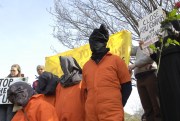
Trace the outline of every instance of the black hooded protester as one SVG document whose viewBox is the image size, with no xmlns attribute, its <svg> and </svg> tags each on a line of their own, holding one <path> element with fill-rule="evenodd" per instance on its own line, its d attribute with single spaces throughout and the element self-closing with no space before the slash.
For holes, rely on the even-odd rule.
<svg viewBox="0 0 180 121">
<path fill-rule="evenodd" d="M 172 40 L 177 40 L 175 41 L 180 42 L 180 21 L 178 20 L 174 20 L 172 21 L 167 23 L 163 23 L 161 26 L 162 29 L 166 31 L 167 31 L 167 36 L 163 37 L 163 39 L 162 43 L 159 41 L 155 43 L 155 45 L 157 48 L 161 48 L 162 46 L 162 52 L 159 51 L 156 53 L 151 54 L 151 58 L 156 61 L 159 65 L 158 77 L 158 81 L 160 97 L 160 104 L 163 120 L 164 121 L 180 121 L 180 95 L 180 46 L 176 44 L 169 44 L 168 46 L 164 46 L 167 42 L 169 37 Z M 159 61 L 160 59 L 160 63 Z"/>
<path fill-rule="evenodd" d="M 10 102 L 19 106 L 20 106 L 24 107 L 16 112 L 18 113 L 16 113 L 11 121 L 58 121 L 57 115 L 55 109 L 52 105 L 45 101 L 44 100 L 44 95 L 40 94 L 36 94 L 36 93 L 32 87 L 28 84 L 25 82 L 15 82 L 14 84 L 10 85 L 9 89 L 7 91 L 7 98 L 8 98 Z"/>
<path fill-rule="evenodd" d="M 57 83 L 59 81 L 59 77 L 55 75 L 50 72 L 48 72 L 44 71 L 39 77 L 38 80 L 38 84 L 36 89 L 37 93 L 42 94 L 46 95 L 45 96 L 45 100 L 50 103 L 54 106 L 55 100 L 55 95 Z"/>
<path fill-rule="evenodd" d="M 83 68 L 83 88 L 87 89 L 87 98 L 85 106 L 86 112 L 86 120 L 100 121 L 105 119 L 120 121 L 124 120 L 123 109 L 123 105 L 124 107 L 130 95 L 132 89 L 130 76 L 128 70 L 128 69 L 124 61 L 118 56 L 114 55 L 109 52 L 110 48 L 106 48 L 107 43 L 109 39 L 109 33 L 105 25 L 103 24 L 102 23 L 99 29 L 94 29 L 92 33 L 89 38 L 90 50 L 91 48 L 92 53 L 91 60 L 87 61 Z M 113 104 L 114 105 L 117 104 L 114 108 Z"/>
<path fill-rule="evenodd" d="M 60 121 L 64 120 L 69 121 L 82 121 L 86 120 L 83 118 L 85 117 L 84 112 L 84 103 L 85 101 L 84 92 L 81 88 L 82 73 L 82 69 L 81 68 L 77 62 L 73 57 L 63 56 L 61 56 L 59 57 L 60 61 L 60 65 L 63 72 L 63 74 L 60 79 L 56 89 L 56 99 L 55 106 L 58 117 Z"/>
</svg>

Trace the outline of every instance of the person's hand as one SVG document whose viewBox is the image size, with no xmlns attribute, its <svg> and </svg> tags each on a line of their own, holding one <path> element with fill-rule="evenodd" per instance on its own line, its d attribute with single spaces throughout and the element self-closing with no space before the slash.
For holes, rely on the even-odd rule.
<svg viewBox="0 0 180 121">
<path fill-rule="evenodd" d="M 129 71 L 131 71 L 135 68 L 135 64 L 132 64 L 128 66 Z"/>
</svg>

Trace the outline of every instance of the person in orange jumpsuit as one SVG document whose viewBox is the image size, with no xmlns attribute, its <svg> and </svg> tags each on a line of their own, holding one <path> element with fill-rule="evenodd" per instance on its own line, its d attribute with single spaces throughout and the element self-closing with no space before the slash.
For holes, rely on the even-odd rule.
<svg viewBox="0 0 180 121">
<path fill-rule="evenodd" d="M 59 121 L 83 121 L 85 120 L 84 103 L 84 95 L 83 90 L 81 90 L 82 71 L 82 70 L 74 58 L 65 56 L 60 56 L 60 60 L 61 68 L 64 74 L 65 75 L 62 75 L 57 86 L 56 91 L 56 95 L 55 108 L 58 115 Z"/>
<path fill-rule="evenodd" d="M 114 55 L 109 52 L 109 48 L 106 48 L 107 42 L 109 38 L 109 34 L 107 29 L 105 25 L 103 24 L 102 24 L 99 29 L 94 29 L 94 30 L 90 36 L 89 39 L 90 48 L 92 52 L 92 55 L 90 60 L 86 62 L 83 68 L 83 81 L 83 86 L 87 91 L 87 98 L 85 104 L 85 109 L 86 115 L 85 113 L 86 118 L 85 121 L 124 121 L 124 115 L 123 106 L 125 106 L 126 102 L 130 95 L 132 88 L 130 75 L 127 67 L 124 61 L 118 56 Z"/>
<path fill-rule="evenodd" d="M 59 79 L 59 77 L 55 75 L 50 72 L 48 72 L 44 71 L 40 76 L 39 74 L 38 80 L 38 84 L 36 88 L 36 92 L 39 94 L 44 94 L 45 96 L 45 100 L 54 106 L 55 104 L 55 95 L 57 83 Z"/>
<path fill-rule="evenodd" d="M 40 94 L 35 94 L 35 93 L 32 87 L 28 84 L 24 82 L 17 82 L 13 84 L 9 87 L 9 88 L 7 92 L 7 96 L 10 102 L 11 102 L 14 104 L 16 104 L 23 107 L 23 108 L 16 113 L 11 121 L 58 121 L 58 119 L 57 114 L 54 107 L 50 104 L 44 100 L 44 95 Z"/>
</svg>

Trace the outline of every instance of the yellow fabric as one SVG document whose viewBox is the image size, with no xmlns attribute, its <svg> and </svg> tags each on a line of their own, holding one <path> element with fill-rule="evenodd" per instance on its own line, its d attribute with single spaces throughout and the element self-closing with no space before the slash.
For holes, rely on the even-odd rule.
<svg viewBox="0 0 180 121">
<path fill-rule="evenodd" d="M 59 56 L 71 56 L 75 58 L 81 67 L 88 61 L 91 56 L 91 52 L 89 46 L 89 44 L 86 44 L 86 45 L 61 53 L 54 55 L 55 56 L 46 57 L 45 62 L 45 70 L 49 72 L 51 72 L 56 75 L 60 76 L 62 75 L 62 71 L 60 67 Z M 118 32 L 110 36 L 108 43 L 107 42 L 107 47 L 109 47 L 111 53 L 119 56 L 124 60 L 127 65 L 129 64 L 130 57 L 131 45 L 131 33 L 129 31 L 125 30 Z"/>
</svg>

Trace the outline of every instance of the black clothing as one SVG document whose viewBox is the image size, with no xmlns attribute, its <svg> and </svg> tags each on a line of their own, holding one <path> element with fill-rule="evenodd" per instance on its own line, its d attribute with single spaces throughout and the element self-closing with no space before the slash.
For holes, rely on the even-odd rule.
<svg viewBox="0 0 180 121">
<path fill-rule="evenodd" d="M 44 72 L 39 76 L 38 81 L 37 90 L 36 88 L 37 93 L 42 94 L 48 95 L 52 95 L 55 94 L 55 90 L 56 90 L 57 83 L 59 80 L 58 76 L 55 75 L 49 72 L 45 72 L 47 71 Z"/>
<path fill-rule="evenodd" d="M 89 38 L 89 41 L 98 41 L 107 43 L 107 42 L 109 38 L 109 33 L 105 25 L 103 24 L 102 23 L 99 29 L 94 29 L 92 33 Z"/>
<path fill-rule="evenodd" d="M 12 86 L 11 84 L 8 90 L 7 91 L 7 97 L 10 102 L 14 104 L 16 104 L 20 106 L 25 106 L 28 102 L 30 98 L 34 95 L 34 91 L 33 89 L 30 85 L 25 82 L 15 82 L 17 83 L 13 83 Z"/>
<path fill-rule="evenodd" d="M 92 54 L 91 59 L 95 61 L 98 64 L 100 61 L 109 50 L 109 48 L 106 48 L 107 42 L 109 38 L 109 33 L 105 25 L 103 24 L 102 23 L 99 29 L 94 29 L 92 33 L 89 38 L 90 50 L 91 48 Z"/>
<path fill-rule="evenodd" d="M 128 99 L 131 93 L 132 89 L 131 81 L 129 81 L 129 82 L 121 84 L 122 92 L 121 90 L 122 96 L 122 100 L 123 108 L 125 106 Z"/>
<path fill-rule="evenodd" d="M 178 45 L 173 45 L 171 44 L 167 47 L 163 46 L 163 50 L 162 50 L 158 74 L 158 78 L 160 102 L 161 109 L 162 113 L 163 121 L 180 121 L 180 114 L 179 116 L 180 110 L 180 67 L 180 46 Z M 168 38 L 170 38 L 179 42 L 180 42 L 180 36 L 174 35 L 173 36 L 172 33 L 166 37 L 163 38 L 163 43 L 165 44 Z M 180 31 L 180 25 L 178 20 L 175 20 L 171 22 L 176 31 Z M 158 62 L 159 54 L 160 53 L 156 54 L 155 53 L 151 55 L 152 59 L 155 59 L 156 62 Z M 159 41 L 155 43 L 156 48 L 161 46 L 161 44 Z"/>
<path fill-rule="evenodd" d="M 102 58 L 106 55 L 109 50 L 109 48 L 103 48 L 98 52 L 93 52 L 91 58 L 93 60 L 97 63 L 95 64 L 98 64 Z"/>
</svg>

